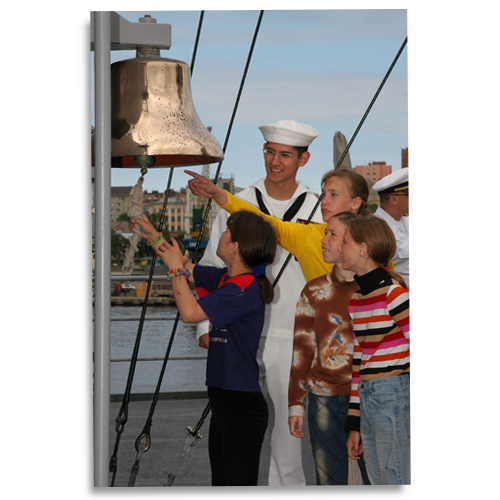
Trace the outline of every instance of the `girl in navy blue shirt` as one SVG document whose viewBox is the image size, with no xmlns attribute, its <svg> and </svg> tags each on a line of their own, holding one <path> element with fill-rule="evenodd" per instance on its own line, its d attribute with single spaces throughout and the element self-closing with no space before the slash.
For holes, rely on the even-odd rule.
<svg viewBox="0 0 500 500">
<path fill-rule="evenodd" d="M 222 233 L 216 253 L 228 267 L 222 269 L 208 266 L 193 265 L 181 252 L 175 239 L 171 238 L 171 244 L 165 241 L 144 215 L 139 219 L 131 219 L 130 225 L 139 224 L 144 237 L 168 267 L 173 289 L 174 298 L 183 322 L 194 323 L 208 319 L 211 325 L 209 336 L 206 383 L 212 412 L 209 433 L 209 450 L 213 486 L 257 486 L 260 454 L 268 419 L 268 407 L 259 385 L 259 369 L 256 357 L 264 321 L 265 305 L 271 302 L 273 297 L 273 287 L 265 275 L 265 266 L 271 264 L 274 259 L 276 248 L 276 236 L 271 225 L 259 216 L 250 212 L 241 211 L 233 214 L 228 218 L 226 231 Z M 199 299 L 195 297 L 189 287 L 188 279 L 195 283 Z"/>
</svg>

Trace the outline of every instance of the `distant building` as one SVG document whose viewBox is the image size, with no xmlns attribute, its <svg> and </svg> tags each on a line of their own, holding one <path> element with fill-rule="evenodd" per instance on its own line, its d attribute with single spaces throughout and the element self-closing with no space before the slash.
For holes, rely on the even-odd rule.
<svg viewBox="0 0 500 500">
<path fill-rule="evenodd" d="M 188 221 L 186 217 L 186 194 L 171 191 L 167 206 L 163 228 L 169 231 L 172 236 L 176 236 L 179 232 L 189 234 L 190 229 Z M 133 187 L 111 187 L 111 219 L 114 228 L 124 230 L 129 223 L 118 224 L 118 219 L 120 215 L 128 213 L 130 196 Z M 150 214 L 162 213 L 165 196 L 165 192 L 151 191 L 153 192 L 144 191 L 142 202 L 145 211 Z"/>
<path fill-rule="evenodd" d="M 386 162 L 381 161 L 377 162 L 374 162 L 367 165 L 356 166 L 354 170 L 361 175 L 366 179 L 369 187 L 369 192 L 368 205 L 374 204 L 379 205 L 379 197 L 378 193 L 372 190 L 372 186 L 379 180 L 388 175 L 392 172 L 392 166 L 386 164 Z"/>
<path fill-rule="evenodd" d="M 386 162 L 381 161 L 377 162 L 374 162 L 367 165 L 356 166 L 354 170 L 358 173 L 362 175 L 367 181 L 374 183 L 388 175 L 392 172 L 392 166 L 386 164 Z"/>
<path fill-rule="evenodd" d="M 208 202 L 207 198 L 201 196 L 199 197 L 194 195 L 188 187 L 187 189 L 186 202 L 187 218 L 190 219 L 190 230 L 186 233 L 191 235 L 193 238 L 197 238 L 204 216 Z M 229 178 L 219 178 L 217 184 L 220 187 L 228 191 L 232 194 L 236 194 L 244 189 L 236 187 L 234 181 L 234 175 Z M 209 237 L 213 223 L 220 209 L 216 203 L 212 201 L 209 215 L 203 236 L 205 238 Z"/>
<path fill-rule="evenodd" d="M 408 160 L 408 148 L 406 148 L 401 150 L 401 167 L 404 168 L 408 168 L 409 165 Z"/>
<path fill-rule="evenodd" d="M 171 236 L 175 236 L 179 233 L 189 234 L 189 227 L 188 220 L 186 216 L 186 193 L 182 193 L 171 191 L 168 201 L 165 213 L 165 218 L 163 228 L 169 231 Z M 151 214 L 162 213 L 165 197 L 165 193 L 156 191 L 148 192 L 144 192 L 144 207 L 147 213 Z"/>
<path fill-rule="evenodd" d="M 184 233 L 186 238 L 193 237 L 197 238 L 207 205 L 207 198 L 193 195 L 188 187 L 185 193 L 171 191 L 166 210 L 163 228 L 169 231 L 170 235 L 175 237 L 179 233 Z M 130 196 L 133 186 L 128 187 L 111 187 L 111 219 L 113 227 L 119 231 L 125 231 L 129 223 L 118 224 L 119 216 L 128 212 Z M 165 192 L 151 191 L 145 191 L 142 202 L 146 212 L 150 214 L 162 213 L 165 196 Z M 219 178 L 217 185 L 233 194 L 240 192 L 243 188 L 236 187 L 234 181 L 234 175 L 229 178 Z M 208 238 L 216 216 L 220 209 L 215 202 L 212 202 L 210 211 L 203 237 Z M 204 171 L 208 173 L 208 168 Z"/>
<path fill-rule="evenodd" d="M 130 194 L 133 188 L 132 186 L 128 187 L 111 187 L 111 221 L 115 222 L 121 214 L 128 212 L 129 208 L 129 204 Z"/>
</svg>

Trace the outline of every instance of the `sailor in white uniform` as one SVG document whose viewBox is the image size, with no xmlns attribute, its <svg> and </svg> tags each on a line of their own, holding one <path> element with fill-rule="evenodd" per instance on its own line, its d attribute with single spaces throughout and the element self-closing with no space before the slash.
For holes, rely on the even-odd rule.
<svg viewBox="0 0 500 500">
<path fill-rule="evenodd" d="M 408 288 L 410 288 L 409 279 L 409 189 L 408 168 L 403 168 L 384 177 L 374 184 L 372 189 L 378 192 L 380 199 L 380 205 L 374 214 L 384 219 L 390 226 L 395 236 L 397 246 L 396 253 L 393 259 L 394 270 L 403 277 Z"/>
<path fill-rule="evenodd" d="M 271 454 L 268 486 L 304 486 L 305 480 L 302 465 L 301 440 L 290 434 L 288 424 L 288 387 L 293 350 L 293 335 L 296 304 L 300 293 L 306 282 L 298 262 L 292 257 L 274 289 L 274 301 L 266 307 L 266 316 L 257 358 L 260 368 L 260 385 L 267 400 L 269 411 L 268 429 L 270 437 Z M 263 148 L 266 176 L 236 195 L 264 211 L 283 220 L 306 221 L 312 212 L 318 198 L 303 185 L 296 177 L 299 168 L 306 164 L 311 154 L 306 149 L 319 134 L 313 127 L 290 120 L 282 120 L 274 124 L 259 127 L 265 140 Z M 226 229 L 227 211 L 221 210 L 216 217 L 205 252 L 199 264 L 223 267 L 223 262 L 215 255 L 221 233 Z M 278 246 L 274 263 L 266 268 L 266 274 L 272 283 L 279 272 L 288 254 L 282 247 Z M 208 322 L 198 324 L 197 334 L 201 347 L 208 347 Z M 323 223 L 319 207 L 311 222 Z M 239 430 L 235 421 L 235 440 L 238 432 L 245 432 L 245 428 Z"/>
</svg>

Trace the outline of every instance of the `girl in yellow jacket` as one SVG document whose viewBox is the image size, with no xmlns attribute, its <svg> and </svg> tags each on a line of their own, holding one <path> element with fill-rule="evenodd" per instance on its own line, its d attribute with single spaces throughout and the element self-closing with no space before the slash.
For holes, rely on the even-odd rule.
<svg viewBox="0 0 500 500">
<path fill-rule="evenodd" d="M 194 172 L 188 170 L 184 171 L 193 177 L 188 183 L 191 190 L 195 195 L 213 198 L 220 207 L 231 213 L 242 210 L 251 211 L 260 215 L 272 225 L 276 232 L 278 244 L 296 257 L 301 267 L 306 281 L 331 271 L 333 264 L 324 262 L 322 252 L 321 240 L 324 236 L 327 223 L 333 215 L 346 211 L 367 215 L 371 213 L 367 206 L 369 190 L 366 180 L 359 174 L 351 170 L 341 169 L 328 171 L 321 180 L 323 197 L 321 204 L 321 208 L 324 224 L 309 224 L 286 222 L 269 215 L 264 214 L 256 207 L 234 196 L 216 185 L 208 179 Z"/>
</svg>

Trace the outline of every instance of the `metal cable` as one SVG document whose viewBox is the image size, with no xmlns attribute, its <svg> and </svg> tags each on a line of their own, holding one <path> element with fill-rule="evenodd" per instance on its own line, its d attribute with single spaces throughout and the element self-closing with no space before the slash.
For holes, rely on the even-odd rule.
<svg viewBox="0 0 500 500">
<path fill-rule="evenodd" d="M 121 434 L 122 434 L 128 418 L 128 407 L 130 396 L 130 392 L 135 370 L 147 305 L 150 290 L 157 256 L 154 254 L 152 261 L 145 297 L 141 314 L 139 326 L 130 367 L 123 403 L 116 421 L 116 427 L 117 437 L 115 442 L 114 451 L 110 461 L 110 472 L 112 473 L 111 486 L 114 486 L 117 469 L 117 456 Z M 160 233 L 163 227 L 173 174 L 173 166 L 170 170 L 170 174 L 158 229 Z M 193 73 L 204 14 L 201 10 L 190 69 L 191 77 Z M 129 482 L 134 482 L 138 472 L 140 458 L 139 456 L 133 468 L 133 473 Z M 171 346 L 179 318 L 179 314 L 177 314 L 166 360 L 170 352 Z M 140 439 L 147 436 L 149 439 L 149 428 L 147 424 L 141 435 L 136 442 L 136 450 Z M 160 384 L 166 367 L 164 363 L 160 377 Z M 149 448 L 149 444 L 146 449 L 141 452 L 141 456 Z M 155 393 L 156 398 L 155 405 L 158 398 Z"/>
<path fill-rule="evenodd" d="M 382 89 L 399 58 L 407 43 L 407 37 L 406 37 L 392 63 L 382 81 L 373 98 L 363 116 L 355 131 L 335 167 L 335 169 L 339 168 L 348 152 L 350 147 L 357 135 L 368 115 Z M 292 253 L 289 253 L 273 283 L 273 287 L 274 287 L 282 275 L 285 268 L 292 257 Z M 319 197 L 311 213 L 305 224 L 309 224 L 324 196 L 323 192 Z"/>
<path fill-rule="evenodd" d="M 246 78 L 258 33 L 264 12 L 264 10 L 261 10 L 259 16 L 247 60 L 242 79 L 236 101 L 230 121 L 225 140 L 222 150 L 224 155 L 232 128 L 239 103 Z M 194 254 L 195 258 L 201 242 L 203 232 L 208 218 L 212 202 L 212 198 L 208 198 L 207 206 L 196 245 Z M 221 160 L 218 165 L 213 182 L 217 184 L 223 160 Z"/>
<path fill-rule="evenodd" d="M 113 454 L 110 460 L 111 486 L 114 487 L 117 471 L 118 453 L 120 438 L 128 419 L 128 407 L 130 399 L 131 388 L 136 368 L 138 355 L 146 313 L 149 295 L 157 257 L 155 253 L 152 259 L 150 271 L 148 279 L 146 291 L 140 317 L 137 336 L 135 341 L 127 382 L 121 407 L 118 415 L 115 420 L 116 423 L 115 428 L 117 434 Z M 168 203 L 173 175 L 173 167 L 171 167 L 166 189 L 162 212 L 158 227 L 159 232 L 162 231 L 165 218 L 165 214 Z"/>
<path fill-rule="evenodd" d="M 197 53 L 197 49 L 198 47 L 201 30 L 204 15 L 204 11 L 200 11 L 200 16 L 197 33 L 195 41 L 195 44 L 193 52 L 190 70 L 191 72 L 191 77 L 192 75 L 196 57 Z"/>
<path fill-rule="evenodd" d="M 169 343 L 155 391 L 147 420 L 143 430 L 135 442 L 135 446 L 137 453 L 137 458 L 132 468 L 128 486 L 134 486 L 139 469 L 139 463 L 143 454 L 149 450 L 151 442 L 150 433 L 154 411 L 157 403 L 162 382 L 175 336 L 180 316 L 179 312 L 177 312 Z M 237 99 L 233 112 L 223 148 L 223 153 L 225 152 L 229 138 L 230 133 L 243 88 L 256 40 L 262 17 L 264 11 L 261 11 L 244 72 Z M 194 254 L 193 261 L 196 261 L 196 256 L 208 215 L 210 205 L 208 205 L 198 239 Z M 195 435 L 210 411 L 210 404 L 208 404 L 196 428 Z M 200 29 L 203 16 L 201 14 L 196 45 L 198 42 Z M 215 178 L 217 179 L 220 172 L 222 161 L 220 161 Z M 166 205 L 164 203 L 164 209 L 160 223 L 161 228 L 164 218 Z M 170 175 L 168 191 L 170 187 L 173 168 Z M 149 291 L 149 282 L 146 294 L 146 299 Z M 154 261 L 151 268 L 154 269 Z M 146 444 L 142 443 L 145 438 Z M 193 54 L 193 65 L 195 59 Z M 193 71 L 193 66 L 190 70 Z"/>
</svg>

